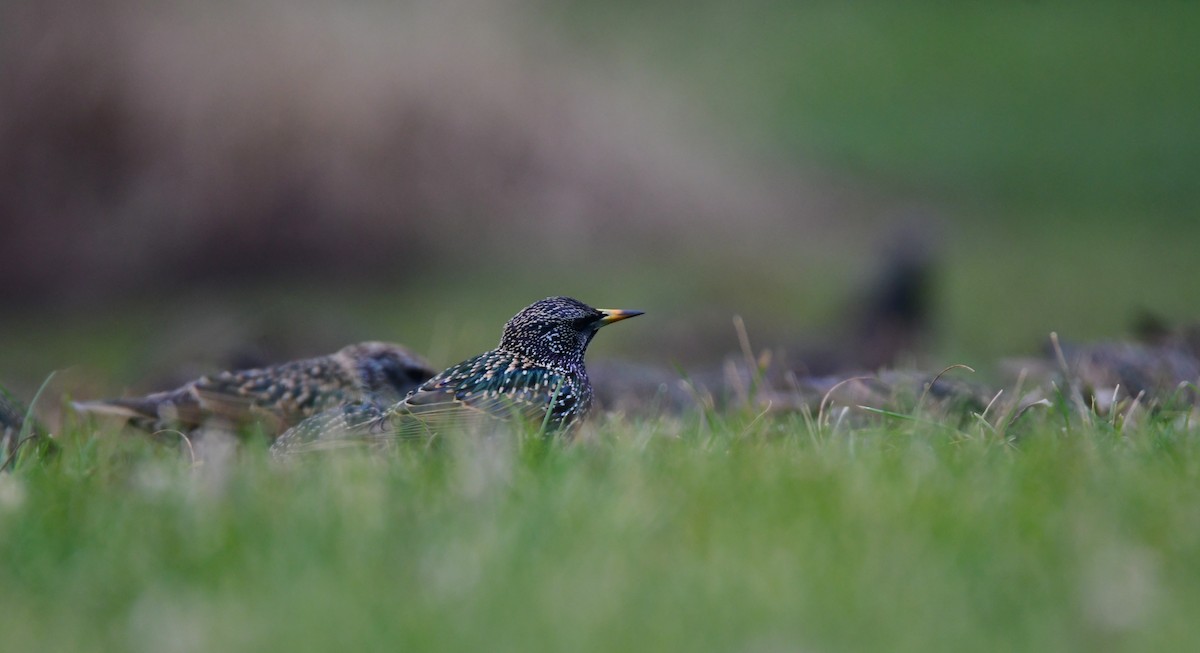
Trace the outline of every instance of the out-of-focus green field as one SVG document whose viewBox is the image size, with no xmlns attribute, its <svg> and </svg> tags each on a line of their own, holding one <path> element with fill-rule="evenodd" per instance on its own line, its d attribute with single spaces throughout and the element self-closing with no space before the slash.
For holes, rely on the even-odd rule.
<svg viewBox="0 0 1200 653">
<path fill-rule="evenodd" d="M 729 6 L 708 2 L 686 12 L 673 3 L 577 3 L 578 37 L 603 56 L 659 64 L 758 149 L 789 161 L 803 161 L 857 180 L 870 190 L 935 211 L 948 223 L 941 307 L 945 312 L 939 352 L 949 359 L 987 367 L 989 358 L 1028 348 L 1053 329 L 1077 338 L 1115 337 L 1126 333 L 1133 311 L 1146 308 L 1180 319 L 1200 313 L 1200 260 L 1193 245 L 1200 241 L 1200 120 L 1200 86 L 1194 83 L 1200 8 L 1192 4 L 1132 5 L 1125 3 L 908 3 L 892 7 L 821 2 L 791 3 L 765 0 Z M 878 235 L 867 227 L 858 242 L 808 270 L 811 275 L 859 259 Z M 790 280 L 803 286 L 808 280 L 796 266 Z"/>
<path fill-rule="evenodd" d="M 537 257 L 483 252 L 494 273 L 478 274 L 470 251 L 432 271 L 404 270 L 352 288 L 290 284 L 278 278 L 218 281 L 206 296 L 143 295 L 86 315 L 8 314 L 0 325 L 0 366 L 9 384 L 32 390 L 49 370 L 78 365 L 116 380 L 115 389 L 138 380 L 146 350 L 174 319 L 185 323 L 189 307 L 202 316 L 212 304 L 239 315 L 310 327 L 303 313 L 345 316 L 343 334 L 408 342 L 447 364 L 493 344 L 499 323 L 535 298 L 567 293 L 598 304 L 634 306 L 650 312 L 643 329 L 654 329 L 656 319 L 713 331 L 739 312 L 768 347 L 782 334 L 818 335 L 841 328 L 838 312 L 870 269 L 891 218 L 913 211 L 940 223 L 932 364 L 966 363 L 987 371 L 998 356 L 1029 353 L 1053 330 L 1073 340 L 1123 336 L 1136 312 L 1146 308 L 1174 321 L 1197 316 L 1200 291 L 1199 239 L 1200 171 L 1200 87 L 1194 80 L 1196 6 L 1050 3 L 948 5 L 924 2 L 896 8 L 760 1 L 730 7 L 717 3 L 584 3 L 529 9 L 540 29 L 571 45 L 583 66 L 617 75 L 666 81 L 668 94 L 697 108 L 686 115 L 707 117 L 715 141 L 738 153 L 732 159 L 794 171 L 806 183 L 825 175 L 872 200 L 875 214 L 850 214 L 806 229 L 821 246 L 806 245 L 805 229 L 764 239 L 759 251 L 731 253 L 711 244 L 695 245 L 685 223 L 676 251 L 640 249 L 635 241 L 600 262 L 579 243 L 580 264 L 545 269 Z M 667 348 L 632 331 L 599 346 L 599 352 L 666 355 L 684 364 L 697 352 Z"/>
<path fill-rule="evenodd" d="M 1192 172 L 1200 161 L 1200 127 L 1194 119 L 1200 88 L 1189 82 L 1198 48 L 1192 35 L 1200 10 L 1189 4 L 1154 6 L 1112 2 L 1015 4 L 918 2 L 895 7 L 851 6 L 834 2 L 795 3 L 755 0 L 735 7 L 703 1 L 684 13 L 673 3 L 577 3 L 572 18 L 579 37 L 600 52 L 662 67 L 695 90 L 740 133 L 756 136 L 761 147 L 866 177 L 900 193 L 952 198 L 977 207 L 989 202 L 1035 212 L 965 216 L 1016 221 L 1107 222 L 1126 211 L 1148 217 L 1176 214 L 1194 215 L 1197 189 Z M 1062 209 L 1094 215 L 1056 215 Z"/>
<path fill-rule="evenodd" d="M 1039 415 L 1018 441 L 1003 440 L 976 423 L 958 430 L 917 420 L 849 430 L 795 418 L 709 415 L 703 422 L 601 420 L 583 441 L 572 445 L 526 438 L 447 439 L 432 448 L 414 443 L 391 457 L 333 456 L 274 465 L 259 444 L 232 460 L 212 459 L 194 467 L 176 452 L 137 441 L 68 433 L 62 454 L 46 463 L 28 459 L 0 480 L 0 638 L 6 650 L 155 651 L 380 649 L 529 651 L 684 650 L 956 651 L 961 650 L 1194 650 L 1200 642 L 1195 615 L 1200 606 L 1200 460 L 1194 428 L 1163 419 L 1122 430 L 1104 421 L 1086 428 L 1073 413 L 1057 407 Z"/>
</svg>

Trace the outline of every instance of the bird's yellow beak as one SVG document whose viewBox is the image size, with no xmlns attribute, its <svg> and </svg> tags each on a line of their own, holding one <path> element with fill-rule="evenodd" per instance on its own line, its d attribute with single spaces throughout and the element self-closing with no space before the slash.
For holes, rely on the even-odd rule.
<svg viewBox="0 0 1200 653">
<path fill-rule="evenodd" d="M 643 314 L 644 311 L 615 309 L 597 309 L 604 316 L 597 321 L 598 327 L 607 325 L 619 321 L 637 316 Z"/>
</svg>

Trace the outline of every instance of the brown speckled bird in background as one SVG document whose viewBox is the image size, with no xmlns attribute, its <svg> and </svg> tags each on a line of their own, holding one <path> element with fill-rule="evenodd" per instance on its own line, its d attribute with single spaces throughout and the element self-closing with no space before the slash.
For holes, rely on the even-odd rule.
<svg viewBox="0 0 1200 653">
<path fill-rule="evenodd" d="M 191 430 L 216 420 L 226 427 L 236 428 L 260 422 L 268 435 L 276 435 L 309 416 L 346 403 L 374 396 L 376 401 L 395 402 L 433 375 L 434 371 L 422 358 L 402 346 L 379 342 L 365 342 L 348 346 L 331 355 L 289 362 L 263 368 L 224 372 L 199 378 L 176 389 L 137 397 L 74 403 L 75 410 L 83 414 L 118 417 L 138 428 L 153 432 L 165 429 Z"/>
<path fill-rule="evenodd" d="M 390 408 L 368 401 L 345 405 L 309 419 L 281 436 L 271 448 L 276 455 L 331 448 L 351 444 L 425 435 L 468 426 L 475 417 L 506 418 L 517 416 L 557 429 L 567 429 L 579 421 L 591 407 L 593 390 L 584 364 L 584 355 L 595 333 L 605 325 L 642 314 L 638 311 L 594 308 L 568 297 L 550 297 L 526 307 L 505 324 L 499 347 L 453 366 L 428 381 Z"/>
</svg>

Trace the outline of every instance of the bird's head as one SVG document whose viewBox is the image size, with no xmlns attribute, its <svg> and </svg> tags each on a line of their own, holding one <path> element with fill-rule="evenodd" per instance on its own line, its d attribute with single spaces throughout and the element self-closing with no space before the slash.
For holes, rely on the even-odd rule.
<svg viewBox="0 0 1200 653">
<path fill-rule="evenodd" d="M 383 342 L 364 342 L 344 347 L 338 354 L 343 363 L 359 381 L 365 391 L 390 396 L 402 397 L 408 392 L 433 376 L 435 372 L 423 358 L 402 346 Z"/>
<path fill-rule="evenodd" d="M 501 348 L 524 356 L 539 364 L 568 369 L 582 369 L 585 351 L 596 331 L 605 325 L 642 314 L 637 310 L 597 309 L 569 297 L 551 297 L 536 302 L 522 310 L 506 323 L 500 343 Z"/>
</svg>

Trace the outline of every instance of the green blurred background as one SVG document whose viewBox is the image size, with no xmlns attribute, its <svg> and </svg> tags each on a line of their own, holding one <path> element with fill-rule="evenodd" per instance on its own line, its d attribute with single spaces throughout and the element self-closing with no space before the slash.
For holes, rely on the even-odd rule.
<svg viewBox="0 0 1200 653">
<path fill-rule="evenodd" d="M 1013 3 L 637 2 L 235 2 L 147 7 L 115 0 L 85 4 L 56 1 L 4 3 L 0 26 L 0 382 L 28 397 L 50 370 L 62 370 L 55 389 L 78 396 L 140 390 L 237 361 L 324 353 L 355 339 L 401 340 L 445 365 L 494 344 L 504 319 L 537 297 L 568 293 L 595 305 L 646 309 L 646 319 L 598 340 L 591 358 L 632 357 L 684 365 L 716 361 L 737 347 L 731 317 L 742 314 L 758 348 L 836 338 L 893 240 L 915 237 L 934 263 L 932 331 L 914 360 L 938 369 L 955 362 L 993 371 L 998 357 L 1034 352 L 1052 329 L 1071 339 L 1122 337 L 1141 310 L 1175 321 L 1196 317 L 1199 289 L 1200 7 L 1193 3 Z"/>
</svg>

